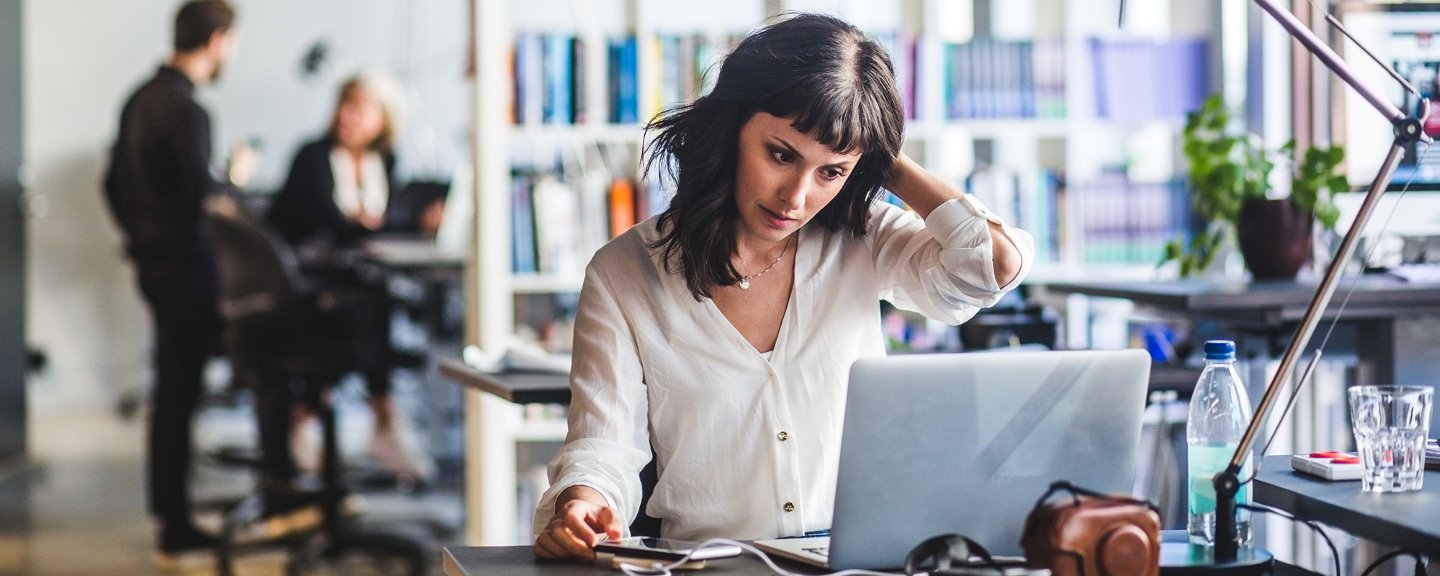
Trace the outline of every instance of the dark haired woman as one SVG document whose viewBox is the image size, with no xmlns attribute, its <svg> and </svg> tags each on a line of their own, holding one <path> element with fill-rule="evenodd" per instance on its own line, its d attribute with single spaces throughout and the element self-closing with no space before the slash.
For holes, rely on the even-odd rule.
<svg viewBox="0 0 1440 576">
<path fill-rule="evenodd" d="M 297 153 L 283 189 L 276 195 L 267 217 L 289 244 L 299 247 L 347 246 L 382 228 L 393 188 L 394 150 L 400 104 L 400 86 L 390 77 L 376 73 L 363 73 L 343 81 L 326 135 L 303 146 Z M 384 287 L 344 269 L 322 271 L 317 281 L 345 294 L 353 325 L 349 328 L 357 344 L 356 355 L 362 363 L 375 424 L 368 454 L 379 464 L 397 475 L 417 480 L 428 480 L 435 472 L 434 462 L 420 448 L 418 438 L 391 398 L 390 368 L 395 355 L 389 343 L 390 301 Z M 293 431 L 284 434 L 291 441 L 289 451 L 301 469 L 315 471 L 320 467 L 319 432 L 304 410 L 297 409 Z M 288 459 L 272 464 L 271 476 L 285 477 L 293 474 Z"/>
<path fill-rule="evenodd" d="M 666 212 L 631 229 L 598 251 L 586 273 L 576 322 L 568 441 L 548 469 L 552 483 L 536 510 L 536 556 L 590 558 L 600 537 L 619 538 L 639 511 L 641 488 L 637 474 L 655 452 L 660 477 L 645 512 L 663 522 L 663 536 L 688 539 L 723 537 L 748 539 L 798 535 L 830 527 L 847 371 L 856 358 L 885 355 L 878 299 L 957 325 L 993 303 L 1022 280 L 1033 256 L 1031 236 L 1000 221 L 975 200 L 928 173 L 900 152 L 904 119 L 890 61 L 882 48 L 849 24 L 826 16 L 797 15 L 751 34 L 724 60 L 713 92 L 654 121 L 648 168 L 673 160 L 676 195 Z M 913 212 L 875 201 L 882 186 L 899 196 Z"/>
</svg>

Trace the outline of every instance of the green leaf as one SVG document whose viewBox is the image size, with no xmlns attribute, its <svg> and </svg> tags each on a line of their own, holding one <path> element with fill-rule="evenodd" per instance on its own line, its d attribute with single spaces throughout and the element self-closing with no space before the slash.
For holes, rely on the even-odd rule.
<svg viewBox="0 0 1440 576">
<path fill-rule="evenodd" d="M 1328 149 L 1326 158 L 1330 166 L 1338 166 L 1343 161 L 1345 152 L 1343 147 L 1338 146 L 1334 146 Z"/>
</svg>

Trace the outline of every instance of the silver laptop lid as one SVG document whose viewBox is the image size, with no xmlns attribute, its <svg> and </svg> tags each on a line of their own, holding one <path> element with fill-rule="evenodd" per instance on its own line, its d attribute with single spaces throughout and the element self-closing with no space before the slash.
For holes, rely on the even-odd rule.
<svg viewBox="0 0 1440 576">
<path fill-rule="evenodd" d="M 829 564 L 832 569 L 898 567 L 911 548 L 930 536 L 953 532 L 968 535 L 997 555 L 1016 555 L 1026 514 L 1051 483 L 1061 479 L 1102 492 L 1130 493 L 1138 448 L 1150 363 L 1149 354 L 1140 350 L 1113 351 L 1016 352 L 897 356 L 858 360 L 851 369 L 839 465 Z"/>
</svg>

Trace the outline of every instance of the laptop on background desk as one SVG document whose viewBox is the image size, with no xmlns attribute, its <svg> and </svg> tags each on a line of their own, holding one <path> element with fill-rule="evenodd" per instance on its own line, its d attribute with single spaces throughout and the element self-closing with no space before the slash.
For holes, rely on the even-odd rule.
<svg viewBox="0 0 1440 576">
<path fill-rule="evenodd" d="M 362 249 L 369 258 L 389 268 L 403 270 L 432 269 L 461 269 L 471 250 L 470 242 L 474 211 L 472 176 L 467 165 L 457 167 L 443 195 L 438 194 L 439 183 L 428 183 L 417 185 L 421 190 L 414 193 L 407 209 L 392 211 L 401 213 L 393 217 L 408 221 L 418 219 L 421 211 L 435 199 L 445 198 L 445 206 L 435 238 L 421 238 L 413 234 L 395 237 L 377 237 L 366 241 Z M 387 212 L 387 218 L 391 218 L 391 212 Z"/>
<path fill-rule="evenodd" d="M 951 532 L 969 536 L 997 555 L 1019 556 L 1024 517 L 1052 482 L 1063 480 L 1101 492 L 1130 493 L 1136 463 L 1150 364 L 1149 354 L 1140 350 L 910 355 L 860 359 L 851 368 L 830 537 L 761 540 L 754 543 L 772 554 L 832 569 L 899 567 L 911 548 L 930 537 Z"/>
</svg>

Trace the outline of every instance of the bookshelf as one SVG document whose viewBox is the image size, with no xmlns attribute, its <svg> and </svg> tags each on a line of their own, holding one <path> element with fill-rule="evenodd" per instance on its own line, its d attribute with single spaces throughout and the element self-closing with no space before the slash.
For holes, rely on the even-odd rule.
<svg viewBox="0 0 1440 576">
<path fill-rule="evenodd" d="M 1158 187 L 1169 203 L 1181 120 L 1171 110 L 1150 112 L 1154 118 L 1098 111 L 1096 85 L 1116 78 L 1096 76 L 1097 52 L 1106 48 L 1161 53 L 1194 37 L 1208 42 L 1217 36 L 1217 16 L 1190 0 L 1167 0 L 1131 13 L 1126 31 L 1115 31 L 1116 0 L 745 0 L 727 3 L 649 0 L 474 0 L 475 75 L 473 150 L 477 184 L 476 255 L 467 272 L 468 341 L 487 349 L 501 349 L 518 327 L 534 318 L 532 303 L 577 292 L 590 254 L 617 231 L 612 200 L 617 179 L 629 180 L 637 207 L 627 224 L 659 211 L 666 197 L 637 174 L 644 137 L 638 120 L 705 87 L 702 79 L 683 80 L 684 70 L 703 70 L 735 40 L 770 16 L 789 10 L 827 12 L 847 19 L 893 48 L 911 117 L 905 150 L 939 175 L 968 188 L 1048 244 L 1032 274 L 1032 281 L 1076 280 L 1101 269 L 1107 278 L 1148 278 L 1154 269 L 1148 253 L 1118 258 L 1096 257 L 1097 231 L 1113 226 L 1119 242 L 1134 244 L 1139 232 L 1152 244 L 1168 239 L 1179 217 L 1164 209 L 1134 216 L 1146 223 L 1094 224 L 1075 208 L 1102 195 L 1091 188 L 1116 186 L 1113 166 L 1144 165 L 1136 182 L 1124 171 L 1113 213 L 1130 214 L 1129 201 Z M 466 400 L 467 543 L 510 544 L 529 541 L 518 529 L 516 493 L 534 490 L 516 483 L 529 466 L 516 463 L 516 444 L 563 441 L 565 423 L 525 417 L 528 409 L 471 391 Z M 545 237 L 558 229 L 571 244 L 561 256 L 547 253 Z M 1125 75 L 1126 81 L 1160 83 L 1159 70 Z M 1217 86 L 1212 68 L 1192 63 L 1191 74 Z M 633 49 L 633 72 L 616 71 L 614 61 Z M 674 51 L 696 51 L 693 60 L 670 60 Z M 615 110 L 619 101 L 637 108 L 632 117 Z M 631 87 L 612 86 L 620 76 L 634 81 Z M 966 101 L 983 97 L 990 104 L 967 106 Z M 1174 65 L 1162 72 L 1176 78 Z"/>
</svg>

